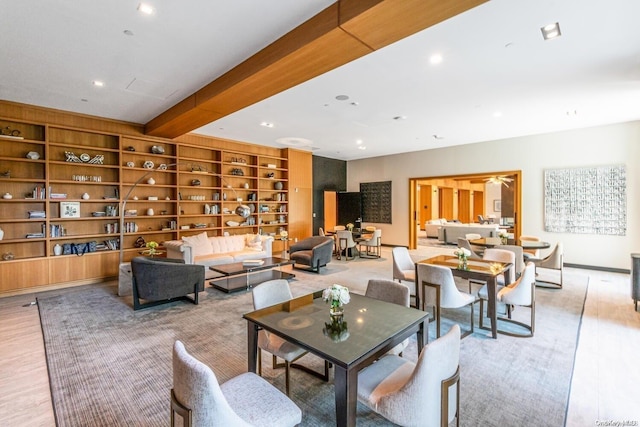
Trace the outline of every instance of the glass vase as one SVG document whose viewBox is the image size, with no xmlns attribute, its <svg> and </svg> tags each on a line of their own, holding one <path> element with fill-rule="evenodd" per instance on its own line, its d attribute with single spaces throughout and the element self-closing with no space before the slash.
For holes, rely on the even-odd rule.
<svg viewBox="0 0 640 427">
<path fill-rule="evenodd" d="M 468 263 L 467 258 L 459 258 L 458 261 L 458 269 L 463 270 L 467 270 L 468 268 Z"/>
<path fill-rule="evenodd" d="M 330 310 L 330 316 L 333 317 L 338 317 L 342 316 L 344 312 L 344 308 L 343 305 L 331 305 Z"/>
</svg>

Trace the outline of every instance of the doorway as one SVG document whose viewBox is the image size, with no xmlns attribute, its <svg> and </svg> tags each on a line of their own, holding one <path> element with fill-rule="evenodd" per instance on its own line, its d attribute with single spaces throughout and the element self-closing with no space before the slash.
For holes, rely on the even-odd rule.
<svg viewBox="0 0 640 427">
<path fill-rule="evenodd" d="M 410 216 L 409 239 L 409 249 L 415 249 L 418 244 L 418 238 L 424 229 L 424 225 L 427 220 L 442 218 L 468 223 L 478 221 L 478 215 L 491 219 L 502 225 L 509 225 L 508 232 L 512 232 L 517 238 L 521 233 L 521 171 L 502 171 L 486 173 L 433 177 L 410 178 L 409 183 L 410 187 L 409 208 Z"/>
</svg>

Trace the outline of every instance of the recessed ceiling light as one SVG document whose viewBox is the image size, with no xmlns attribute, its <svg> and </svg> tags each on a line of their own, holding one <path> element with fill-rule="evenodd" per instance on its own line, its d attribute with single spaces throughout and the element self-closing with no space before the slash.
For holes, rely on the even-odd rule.
<svg viewBox="0 0 640 427">
<path fill-rule="evenodd" d="M 349 96 L 345 95 L 339 95 L 335 97 L 335 99 L 340 101 L 344 101 L 349 99 Z"/>
<path fill-rule="evenodd" d="M 265 122 L 261 122 L 260 125 L 265 127 L 272 128 L 274 127 L 274 124 L 273 123 Z"/>
<path fill-rule="evenodd" d="M 441 54 L 433 54 L 430 58 L 429 60 L 431 64 L 435 65 L 440 64 L 443 60 L 443 58 Z"/>
<path fill-rule="evenodd" d="M 493 113 L 493 117 L 497 118 L 502 117 L 502 112 L 498 111 L 497 111 Z"/>
<path fill-rule="evenodd" d="M 543 27 L 541 27 L 541 30 L 544 40 L 548 40 L 559 37 L 561 34 L 560 28 L 558 22 L 554 22 L 556 23 L 549 24 Z"/>
<path fill-rule="evenodd" d="M 354 106 L 358 106 L 359 104 L 360 103 L 353 101 L 355 102 L 351 102 L 351 105 Z"/>
<path fill-rule="evenodd" d="M 88 102 L 88 99 L 84 98 L 82 98 L 81 101 L 84 102 Z"/>
<path fill-rule="evenodd" d="M 432 137 L 437 140 L 441 140 L 445 138 L 444 137 L 440 135 L 436 134 L 433 134 Z"/>
<path fill-rule="evenodd" d="M 356 144 L 359 145 L 360 145 L 364 142 L 361 140 L 356 140 Z"/>
<path fill-rule="evenodd" d="M 140 3 L 136 9 L 142 13 L 149 15 L 153 14 L 155 11 L 155 9 L 150 5 L 146 3 Z"/>
<path fill-rule="evenodd" d="M 123 32 L 124 34 L 129 36 L 133 36 L 135 34 L 130 30 L 124 30 Z"/>
<path fill-rule="evenodd" d="M 393 119 L 398 121 L 400 120 L 404 120 L 408 117 L 401 115 L 399 116 L 397 116 L 393 117 Z"/>
<path fill-rule="evenodd" d="M 577 110 L 568 110 L 566 113 L 567 116 L 577 116 Z"/>
<path fill-rule="evenodd" d="M 95 80 L 92 82 L 94 86 L 101 87 L 105 86 L 103 81 Z"/>
<path fill-rule="evenodd" d="M 358 149 L 362 150 L 366 150 L 366 146 L 359 146 Z"/>
</svg>

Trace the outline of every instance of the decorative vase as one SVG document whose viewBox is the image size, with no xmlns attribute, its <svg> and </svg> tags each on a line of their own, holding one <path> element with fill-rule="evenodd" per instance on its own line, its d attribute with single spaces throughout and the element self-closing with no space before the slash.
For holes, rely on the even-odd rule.
<svg viewBox="0 0 640 427">
<path fill-rule="evenodd" d="M 501 241 L 502 245 L 507 245 L 508 243 L 508 238 L 506 237 L 501 237 Z"/>
<path fill-rule="evenodd" d="M 156 181 L 152 178 L 154 177 L 150 177 L 147 181 L 147 184 L 152 185 L 154 185 Z"/>
<path fill-rule="evenodd" d="M 337 305 L 331 305 L 330 310 L 330 316 L 332 317 L 336 317 L 343 316 L 344 312 L 344 306 L 339 304 Z"/>
<path fill-rule="evenodd" d="M 61 255 L 63 250 L 62 246 L 60 244 L 56 244 L 53 249 L 54 255 L 57 256 Z"/>
<path fill-rule="evenodd" d="M 279 181 L 274 183 L 274 188 L 277 190 L 282 190 L 283 188 L 283 183 Z"/>
<path fill-rule="evenodd" d="M 249 189 L 249 183 L 244 183 L 243 187 L 246 189 Z"/>
<path fill-rule="evenodd" d="M 154 214 L 154 209 L 152 208 L 148 208 L 146 212 L 148 216 L 153 216 Z"/>
<path fill-rule="evenodd" d="M 12 197 L 12 194 L 11 194 L 7 192 L 7 194 L 6 192 L 3 196 L 3 199 L 12 199 L 13 195 Z"/>
<path fill-rule="evenodd" d="M 458 263 L 458 269 L 463 270 L 467 270 L 468 268 L 468 260 L 465 258 L 459 258 Z"/>
<path fill-rule="evenodd" d="M 81 199 L 87 200 L 91 197 L 90 196 L 89 194 L 85 192 L 86 193 L 83 193 L 81 197 L 83 198 Z"/>
<path fill-rule="evenodd" d="M 2 240 L 4 235 L 4 232 L 2 228 L 0 228 L 0 240 Z"/>
</svg>

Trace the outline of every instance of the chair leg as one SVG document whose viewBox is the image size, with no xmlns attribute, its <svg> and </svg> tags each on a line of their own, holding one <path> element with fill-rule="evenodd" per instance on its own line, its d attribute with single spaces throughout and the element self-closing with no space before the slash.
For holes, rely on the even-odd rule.
<svg viewBox="0 0 640 427">
<path fill-rule="evenodd" d="M 479 322 L 479 328 L 483 328 L 484 309 L 484 301 L 481 297 L 480 301 L 480 305 Z"/>
<path fill-rule="evenodd" d="M 257 365 L 258 375 L 261 376 L 262 376 L 262 360 L 261 362 L 262 350 L 259 348 L 258 347 L 257 354 Z"/>
<path fill-rule="evenodd" d="M 289 398 L 290 394 L 290 363 L 287 361 L 285 361 L 285 386 L 286 394 Z"/>
<path fill-rule="evenodd" d="M 445 427 L 449 426 L 448 414 L 449 404 L 449 395 L 451 386 L 456 385 L 456 410 L 454 415 L 456 418 L 456 426 L 459 427 L 460 411 L 460 372 L 459 365 L 455 373 L 455 374 L 441 382 L 441 427 Z"/>
<path fill-rule="evenodd" d="M 171 389 L 171 394 L 170 417 L 170 426 L 173 427 L 175 426 L 175 413 L 178 413 L 182 418 L 184 427 L 192 427 L 192 410 L 183 405 L 176 399 L 175 394 L 173 389 Z"/>
</svg>

